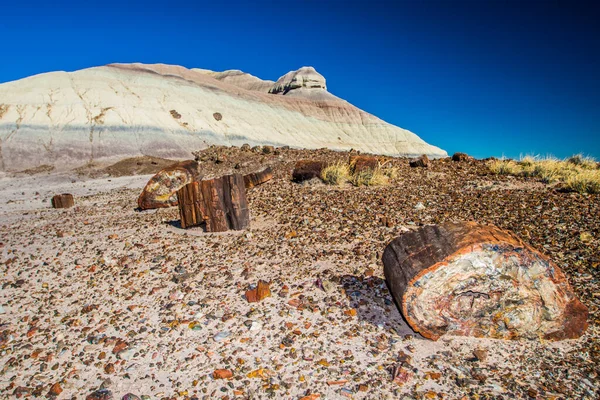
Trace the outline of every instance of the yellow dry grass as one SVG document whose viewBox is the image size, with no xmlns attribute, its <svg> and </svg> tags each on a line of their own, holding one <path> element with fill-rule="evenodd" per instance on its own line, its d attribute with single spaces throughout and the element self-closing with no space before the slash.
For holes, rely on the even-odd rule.
<svg viewBox="0 0 600 400">
<path fill-rule="evenodd" d="M 519 161 L 509 160 L 493 160 L 488 162 L 488 167 L 494 174 L 534 177 L 545 183 L 561 183 L 566 189 L 582 193 L 600 193 L 600 170 L 597 165 L 596 161 L 592 158 L 581 155 L 575 155 L 565 160 L 561 160 L 553 157 L 548 157 L 542 158 L 534 156 L 528 156 L 522 157 Z"/>
<path fill-rule="evenodd" d="M 352 172 L 352 164 L 339 161 L 324 168 L 321 174 L 321 178 L 326 184 L 333 185 L 341 185 L 348 182 L 355 186 L 379 186 L 388 185 L 391 179 L 395 179 L 398 175 L 399 171 L 397 167 L 381 165 L 374 169 L 367 168 L 359 172 Z"/>
<path fill-rule="evenodd" d="M 390 178 L 385 174 L 381 168 L 374 169 L 367 169 L 352 175 L 350 181 L 354 186 L 383 186 L 389 184 Z"/>
<path fill-rule="evenodd" d="M 335 163 L 324 168 L 321 173 L 321 177 L 324 182 L 331 185 L 340 185 L 350 180 L 350 166 L 345 162 L 339 161 Z"/>
</svg>

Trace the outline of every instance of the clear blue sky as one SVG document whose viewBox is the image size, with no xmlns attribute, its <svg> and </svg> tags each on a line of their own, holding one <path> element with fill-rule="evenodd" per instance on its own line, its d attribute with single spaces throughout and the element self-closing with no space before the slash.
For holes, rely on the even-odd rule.
<svg viewBox="0 0 600 400">
<path fill-rule="evenodd" d="M 0 21 L 1 50 L 0 83 L 55 69 L 68 71 L 115 62 L 157 62 L 217 70 L 240 69 L 264 79 L 276 79 L 288 71 L 310 64 L 326 77 L 331 92 L 391 123 L 412 130 L 427 141 L 450 152 L 463 151 L 479 157 L 528 154 L 566 156 L 581 152 L 600 159 L 600 3 L 564 1 L 424 1 L 396 2 L 339 0 L 305 1 L 132 1 L 71 2 L 35 0 L 3 3 Z"/>
</svg>

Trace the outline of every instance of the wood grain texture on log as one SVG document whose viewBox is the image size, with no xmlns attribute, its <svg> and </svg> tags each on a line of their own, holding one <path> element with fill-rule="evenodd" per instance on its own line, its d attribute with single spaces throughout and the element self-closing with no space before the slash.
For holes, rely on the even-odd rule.
<svg viewBox="0 0 600 400">
<path fill-rule="evenodd" d="M 273 177 L 273 173 L 272 168 L 268 167 L 260 171 L 251 173 L 244 176 L 244 181 L 246 189 L 249 189 L 264 183 L 272 179 Z"/>
<path fill-rule="evenodd" d="M 425 227 L 405 234 L 393 240 L 386 248 L 383 255 L 384 271 L 387 284 L 404 317 L 413 329 L 428 338 L 436 340 L 444 334 L 505 339 L 539 339 L 558 340 L 580 337 L 587 327 L 587 308 L 578 300 L 561 270 L 548 258 L 512 234 L 493 226 L 480 225 L 473 222 L 461 222 Z"/>
<path fill-rule="evenodd" d="M 229 230 L 243 230 L 249 225 L 249 212 L 245 190 L 244 180 L 241 174 L 234 174 L 217 178 L 195 182 L 186 185 L 177 192 L 182 227 L 186 228 L 206 223 L 206 232 L 221 232 Z"/>
<path fill-rule="evenodd" d="M 74 199 L 72 194 L 64 193 L 66 194 L 61 194 L 53 196 L 52 201 L 51 199 L 52 207 L 55 208 L 69 208 L 74 206 Z"/>
<path fill-rule="evenodd" d="M 326 167 L 326 163 L 322 161 L 306 160 L 299 160 L 295 165 L 292 175 L 292 180 L 295 182 L 302 182 L 314 178 L 319 178 L 323 169 Z"/>
<path fill-rule="evenodd" d="M 172 165 L 160 171 L 150 179 L 144 188 L 138 199 L 138 206 L 142 210 L 175 206 L 178 204 L 177 191 L 187 184 L 198 179 L 199 175 L 198 163 L 193 160 L 187 160 Z"/>
</svg>

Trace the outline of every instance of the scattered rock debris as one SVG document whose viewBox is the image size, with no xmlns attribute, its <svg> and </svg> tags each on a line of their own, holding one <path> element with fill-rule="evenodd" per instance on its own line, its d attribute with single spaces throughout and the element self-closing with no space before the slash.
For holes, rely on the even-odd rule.
<svg viewBox="0 0 600 400">
<path fill-rule="evenodd" d="M 400 172 L 387 187 L 370 187 L 301 185 L 290 181 L 295 162 L 302 159 L 348 162 L 349 153 L 315 150 L 276 149 L 280 154 L 215 147 L 198 152 L 204 173 L 225 174 L 237 164 L 249 163 L 238 171 L 243 174 L 271 166 L 274 179 L 247 192 L 251 221 L 250 228 L 240 232 L 185 234 L 172 225 L 179 220 L 177 207 L 135 212 L 140 188 L 117 188 L 77 198 L 77 206 L 67 210 L 53 210 L 48 202 L 37 208 L 19 209 L 5 191 L 0 207 L 0 269 L 2 280 L 0 295 L 0 393 L 7 398 L 36 398 L 59 393 L 56 399 L 145 399 L 284 398 L 288 399 L 459 398 L 598 398 L 600 392 L 597 366 L 600 362 L 600 219 L 600 196 L 560 192 L 533 179 L 491 175 L 483 161 L 429 160 L 429 168 L 410 168 L 407 158 L 388 161 Z M 580 339 L 559 342 L 497 340 L 442 336 L 436 343 L 416 335 L 402 319 L 383 279 L 382 253 L 387 244 L 402 233 L 426 224 L 471 220 L 513 231 L 549 256 L 563 270 L 578 298 L 589 308 L 589 328 Z M 249 303 L 243 294 L 260 280 L 267 282 L 273 295 L 259 303 Z M 215 370 L 229 370 L 232 378 L 218 379 Z M 227 157 L 225 162 L 215 164 L 217 153 Z M 89 183 L 101 186 L 101 179 Z M 415 204 L 427 205 L 417 211 Z"/>
</svg>

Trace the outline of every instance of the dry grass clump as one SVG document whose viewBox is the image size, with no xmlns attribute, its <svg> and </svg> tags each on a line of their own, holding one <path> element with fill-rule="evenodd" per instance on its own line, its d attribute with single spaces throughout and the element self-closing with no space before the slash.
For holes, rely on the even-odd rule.
<svg viewBox="0 0 600 400">
<path fill-rule="evenodd" d="M 388 185 L 391 179 L 395 179 L 398 175 L 399 171 L 397 167 L 379 165 L 375 168 L 365 168 L 359 171 L 352 172 L 352 164 L 341 161 L 339 161 L 324 168 L 321 174 L 321 178 L 326 184 L 333 185 L 341 185 L 348 182 L 355 186 L 379 186 Z"/>
<path fill-rule="evenodd" d="M 504 175 L 516 175 L 520 172 L 520 168 L 518 164 L 512 160 L 491 160 L 488 164 L 489 169 L 495 174 Z"/>
<path fill-rule="evenodd" d="M 581 193 L 600 194 L 600 170 L 596 169 L 597 170 L 587 170 L 580 173 L 576 175 L 569 177 L 565 182 L 565 186 L 567 189 Z"/>
<path fill-rule="evenodd" d="M 567 162 L 581 167 L 585 169 L 597 169 L 597 164 L 595 159 L 594 158 L 585 156 L 581 154 L 577 154 L 570 157 L 566 160 Z"/>
<path fill-rule="evenodd" d="M 331 185 L 340 185 L 350 180 L 351 175 L 350 170 L 348 163 L 339 161 L 334 164 L 328 166 L 323 169 L 321 173 L 321 177 L 324 182 Z"/>
<path fill-rule="evenodd" d="M 389 176 L 385 174 L 381 168 L 377 168 L 375 169 L 366 169 L 352 175 L 350 181 L 354 186 L 381 186 L 388 185 L 390 180 Z"/>
<path fill-rule="evenodd" d="M 592 158 L 579 155 L 575 155 L 565 160 L 562 160 L 551 157 L 542 158 L 531 156 L 525 156 L 518 161 L 510 160 L 493 160 L 488 163 L 488 167 L 494 174 L 534 177 L 545 183 L 562 183 L 566 189 L 582 193 L 600 193 L 600 171 L 597 167 L 596 161 Z"/>
</svg>

